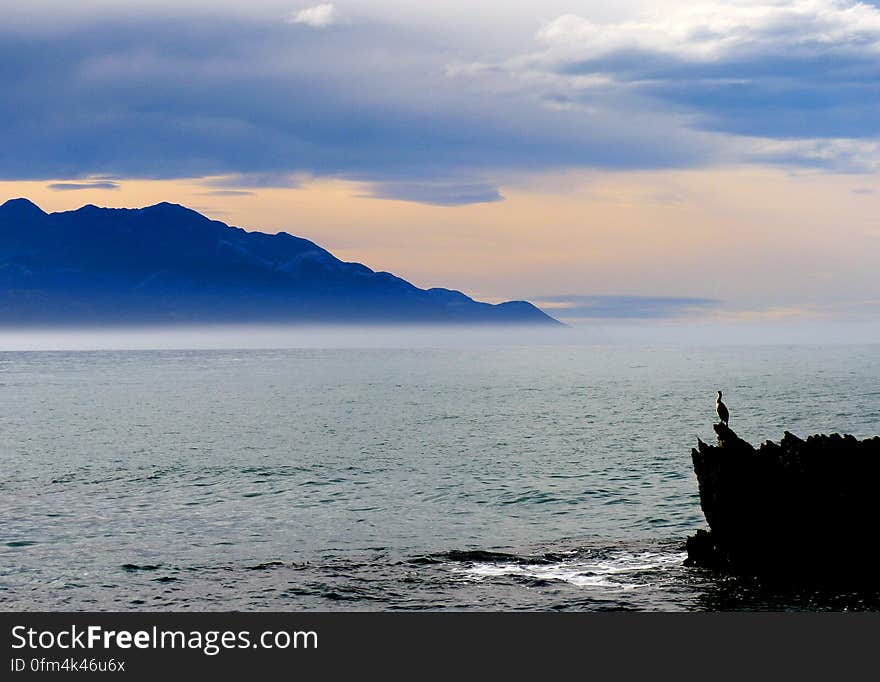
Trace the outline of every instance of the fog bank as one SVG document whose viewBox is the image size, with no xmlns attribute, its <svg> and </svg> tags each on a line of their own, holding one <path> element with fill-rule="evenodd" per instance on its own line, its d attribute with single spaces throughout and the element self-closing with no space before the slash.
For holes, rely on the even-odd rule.
<svg viewBox="0 0 880 682">
<path fill-rule="evenodd" d="M 624 322 L 616 321 L 606 323 L 601 321 L 565 328 L 548 328 L 497 326 L 314 326 L 224 325 L 182 327 L 46 328 L 0 328 L 0 351 L 217 349 L 354 348 L 401 348 L 620 345 L 683 345 L 867 344 L 880 342 L 880 321 L 866 321 L 706 322 L 642 321 Z"/>
</svg>

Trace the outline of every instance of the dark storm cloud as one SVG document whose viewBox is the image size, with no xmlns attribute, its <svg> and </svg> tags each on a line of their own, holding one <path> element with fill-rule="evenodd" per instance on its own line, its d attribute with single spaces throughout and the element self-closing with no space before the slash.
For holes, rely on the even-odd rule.
<svg viewBox="0 0 880 682">
<path fill-rule="evenodd" d="M 793 12 L 771 2 L 757 19 L 743 14 L 740 5 L 717 4 L 718 25 L 705 25 L 701 14 L 676 16 L 686 31 L 638 21 L 598 26 L 571 14 L 550 23 L 538 36 L 546 51 L 530 46 L 508 59 L 473 61 L 485 48 L 428 29 L 370 20 L 346 21 L 323 28 L 271 18 L 194 15 L 131 12 L 128 19 L 91 18 L 42 30 L 15 23 L 0 26 L 0 115 L 3 121 L 0 179 L 49 179 L 99 176 L 154 178 L 226 176 L 210 186 L 230 190 L 297 186 L 303 176 L 334 176 L 372 183 L 371 195 L 445 205 L 499 200 L 497 183 L 514 173 L 580 167 L 615 169 L 683 168 L 725 161 L 863 168 L 865 153 L 850 148 L 812 153 L 778 147 L 753 156 L 738 140 L 871 140 L 880 135 L 878 106 L 880 13 L 866 4 L 852 17 L 845 2 L 799 3 Z"/>
<path fill-rule="evenodd" d="M 619 84 L 642 96 L 661 101 L 667 106 L 692 113 L 699 128 L 738 135 L 768 137 L 776 139 L 829 138 L 868 138 L 880 135 L 880 62 L 872 55 L 809 54 L 791 55 L 768 53 L 723 59 L 709 63 L 697 62 L 665 54 L 641 50 L 624 50 L 589 60 L 562 62 L 556 68 L 557 73 L 565 75 L 613 74 Z"/>
<path fill-rule="evenodd" d="M 448 77 L 443 70 L 450 56 L 443 45 L 384 26 L 343 26 L 320 32 L 304 26 L 201 18 L 197 21 L 147 19 L 98 23 L 49 34 L 0 29 L 0 114 L 4 121 L 4 143 L 0 148 L 0 177 L 7 179 L 55 178 L 107 174 L 129 177 L 164 178 L 235 174 L 227 188 L 266 186 L 278 178 L 287 183 L 296 173 L 337 176 L 378 183 L 374 194 L 440 203 L 498 200 L 497 190 L 455 179 L 482 174 L 485 169 L 528 170 L 585 165 L 618 168 L 688 167 L 706 157 L 700 144 L 683 137 L 677 145 L 635 129 L 613 114 L 588 118 L 579 112 L 551 111 L 530 94 L 489 94 L 480 85 Z M 417 184 L 421 178 L 449 177 L 450 188 L 435 192 Z"/>
</svg>

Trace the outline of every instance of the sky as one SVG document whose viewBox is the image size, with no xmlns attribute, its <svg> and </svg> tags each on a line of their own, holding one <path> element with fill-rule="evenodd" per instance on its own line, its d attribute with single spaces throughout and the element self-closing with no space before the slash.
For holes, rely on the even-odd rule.
<svg viewBox="0 0 880 682">
<path fill-rule="evenodd" d="M 88 204 L 131 207 L 172 200 L 239 227 L 308 237 L 341 257 L 400 275 L 418 285 L 457 288 L 481 300 L 528 299 L 564 320 L 717 320 L 740 323 L 873 321 L 880 309 L 880 4 L 845 0 L 543 2 L 354 0 L 290 2 L 46 0 L 6 7 L 0 29 L 0 198 L 27 196 L 49 212 Z"/>
</svg>

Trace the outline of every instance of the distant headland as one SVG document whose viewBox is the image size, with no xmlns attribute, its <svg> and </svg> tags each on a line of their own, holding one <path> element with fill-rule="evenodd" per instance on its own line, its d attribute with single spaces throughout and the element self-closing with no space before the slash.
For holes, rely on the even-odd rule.
<svg viewBox="0 0 880 682">
<path fill-rule="evenodd" d="M 374 271 L 360 263 L 344 262 L 312 242 L 286 233 L 249 232 L 208 218 L 186 207 L 165 202 L 139 209 L 109 209 L 88 205 L 76 210 L 48 214 L 27 199 L 19 198 L 0 204 L 0 325 L 51 325 L 282 322 L 305 323 L 556 325 L 561 324 L 527 301 L 513 301 L 497 304 L 479 302 L 458 291 L 443 288 L 421 289 L 391 273 Z"/>
</svg>

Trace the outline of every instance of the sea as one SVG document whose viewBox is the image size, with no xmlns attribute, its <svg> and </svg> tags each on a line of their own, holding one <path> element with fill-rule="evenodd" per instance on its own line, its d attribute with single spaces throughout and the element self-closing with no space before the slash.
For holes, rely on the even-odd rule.
<svg viewBox="0 0 880 682">
<path fill-rule="evenodd" d="M 727 346 L 478 343 L 442 347 L 424 343 L 410 347 L 12 351 L 0 352 L 0 608 L 7 610 L 262 610 L 703 611 L 730 610 L 880 610 L 878 595 L 794 590 L 684 566 L 684 541 L 705 526 L 690 454 L 698 439 L 713 440 L 715 390 L 722 389 L 734 431 L 754 443 L 794 434 L 842 432 L 864 437 L 880 433 L 880 345 L 817 345 Z M 815 547 L 815 562 L 846 562 L 846 556 L 832 547 Z"/>
</svg>

